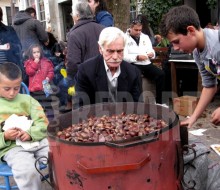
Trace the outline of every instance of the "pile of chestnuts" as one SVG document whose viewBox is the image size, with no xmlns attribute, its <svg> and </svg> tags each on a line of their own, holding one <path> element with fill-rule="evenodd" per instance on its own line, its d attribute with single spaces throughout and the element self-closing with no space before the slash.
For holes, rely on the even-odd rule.
<svg viewBox="0 0 220 190">
<path fill-rule="evenodd" d="M 81 123 L 75 124 L 57 132 L 57 137 L 64 140 L 75 142 L 99 142 L 114 141 L 118 141 L 127 139 L 138 136 L 143 136 L 148 134 L 159 130 L 167 126 L 166 121 L 156 119 L 152 117 L 147 114 L 142 115 L 134 114 L 128 114 L 122 113 L 118 115 L 107 116 L 105 115 L 101 117 L 91 117 L 86 120 L 83 120 Z"/>
</svg>

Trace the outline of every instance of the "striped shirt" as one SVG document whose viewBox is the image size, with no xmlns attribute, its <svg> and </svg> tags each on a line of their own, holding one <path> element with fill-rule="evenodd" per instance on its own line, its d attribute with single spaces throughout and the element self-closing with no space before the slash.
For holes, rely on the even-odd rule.
<svg viewBox="0 0 220 190">
<path fill-rule="evenodd" d="M 7 60 L 6 56 L 5 51 L 0 50 L 0 64 L 1 64 L 7 61 Z"/>
</svg>

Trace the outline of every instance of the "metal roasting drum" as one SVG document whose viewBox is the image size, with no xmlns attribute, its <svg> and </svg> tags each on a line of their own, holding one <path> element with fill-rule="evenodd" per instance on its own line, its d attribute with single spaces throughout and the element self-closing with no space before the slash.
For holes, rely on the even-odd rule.
<svg viewBox="0 0 220 190">
<path fill-rule="evenodd" d="M 158 105 L 153 105 L 142 103 L 134 103 L 108 103 L 85 106 L 62 115 L 50 123 L 48 127 L 48 137 L 50 150 L 49 155 L 49 166 L 52 185 L 55 190 L 68 190 L 72 189 L 77 190 L 147 190 L 182 190 L 181 181 L 183 173 L 183 162 L 180 138 L 180 132 L 178 116 L 171 110 Z M 163 120 L 169 125 L 159 130 L 143 136 L 120 141 L 108 142 L 95 142 L 91 143 L 79 142 L 72 142 L 60 139 L 56 135 L 57 132 L 72 125 L 80 122 L 92 116 L 100 117 L 104 115 L 109 116 L 122 113 L 148 114 L 154 118 Z"/>
</svg>

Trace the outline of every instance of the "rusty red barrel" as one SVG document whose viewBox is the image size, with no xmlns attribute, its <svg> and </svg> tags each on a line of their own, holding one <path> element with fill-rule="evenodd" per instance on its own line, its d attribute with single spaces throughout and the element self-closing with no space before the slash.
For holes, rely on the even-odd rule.
<svg viewBox="0 0 220 190">
<path fill-rule="evenodd" d="M 158 105 L 152 105 L 141 103 L 113 103 L 111 104 L 98 104 L 90 106 L 86 106 L 63 115 L 51 122 L 48 128 L 48 137 L 50 149 L 49 159 L 51 180 L 53 181 L 53 188 L 57 190 L 68 190 L 72 189 L 77 190 L 148 190 L 181 190 L 181 182 L 183 165 L 180 144 L 179 121 L 176 115 L 173 111 Z M 93 116 L 99 117 L 107 115 L 119 114 L 123 112 L 127 113 L 148 114 L 157 119 L 163 119 L 169 126 L 144 136 L 116 142 L 79 143 L 62 140 L 55 136 L 58 131 L 70 126 L 74 123 L 78 123 L 87 118 Z"/>
</svg>

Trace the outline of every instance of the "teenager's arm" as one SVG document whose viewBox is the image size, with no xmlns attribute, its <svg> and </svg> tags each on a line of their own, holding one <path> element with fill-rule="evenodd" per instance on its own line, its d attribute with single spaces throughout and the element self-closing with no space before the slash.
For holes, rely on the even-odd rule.
<svg viewBox="0 0 220 190">
<path fill-rule="evenodd" d="M 192 115 L 190 118 L 181 122 L 181 126 L 186 125 L 188 125 L 188 128 L 192 127 L 192 126 L 200 116 L 206 108 L 209 103 L 210 103 L 216 92 L 217 88 L 217 86 L 215 86 L 213 87 L 208 88 L 204 87 L 203 89 L 197 106 Z"/>
</svg>

